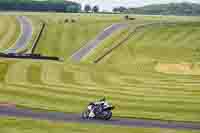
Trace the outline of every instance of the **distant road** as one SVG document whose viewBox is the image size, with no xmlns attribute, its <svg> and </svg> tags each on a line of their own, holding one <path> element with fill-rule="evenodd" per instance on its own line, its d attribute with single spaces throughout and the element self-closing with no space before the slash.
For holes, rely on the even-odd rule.
<svg viewBox="0 0 200 133">
<path fill-rule="evenodd" d="M 100 45 L 103 40 L 107 37 L 109 36 L 116 31 L 123 28 L 127 27 L 127 24 L 114 24 L 112 25 L 104 30 L 104 31 L 97 35 L 97 37 L 93 40 L 92 40 L 89 42 L 84 46 L 76 52 L 71 56 L 71 60 L 75 62 L 80 62 L 82 58 L 83 58 L 87 55 L 99 45 Z"/>
<path fill-rule="evenodd" d="M 14 107 L 1 107 L 0 105 L 0 116 L 5 116 L 21 118 L 28 118 L 38 120 L 47 120 L 65 122 L 73 122 L 81 123 L 102 124 L 119 126 L 136 127 L 155 128 L 163 128 L 187 130 L 199 130 L 200 132 L 200 123 L 187 122 L 167 121 L 153 120 L 137 119 L 117 118 L 113 118 L 113 119 L 109 121 L 91 120 L 82 120 L 79 114 L 69 114 L 57 112 L 44 112 L 34 111 L 27 109 L 17 109 Z"/>
<path fill-rule="evenodd" d="M 21 32 L 19 37 L 15 44 L 14 44 L 9 48 L 2 53 L 17 53 L 18 50 L 21 49 L 25 48 L 28 43 L 31 39 L 32 37 L 32 33 L 33 31 L 31 22 L 29 21 L 27 17 L 23 16 L 18 16 L 17 19 L 18 20 L 20 24 Z"/>
</svg>

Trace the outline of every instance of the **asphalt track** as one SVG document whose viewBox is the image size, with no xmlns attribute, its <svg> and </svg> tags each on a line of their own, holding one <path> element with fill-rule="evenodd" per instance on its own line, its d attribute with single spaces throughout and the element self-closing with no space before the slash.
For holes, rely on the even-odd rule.
<svg viewBox="0 0 200 133">
<path fill-rule="evenodd" d="M 176 129 L 195 130 L 200 130 L 200 123 L 185 122 L 167 121 L 152 120 L 136 119 L 117 118 L 113 118 L 113 119 L 109 121 L 91 120 L 85 120 L 81 119 L 80 115 L 74 114 L 68 114 L 56 112 L 44 112 L 34 111 L 27 109 L 18 109 L 14 107 L 1 107 L 0 105 L 0 116 L 5 116 L 21 118 L 29 118 L 37 120 L 46 120 L 63 122 L 67 122 L 67 123 L 71 122 L 84 123 L 89 124 L 93 124 L 112 125 L 118 126 L 135 127 L 155 128 L 163 128 Z"/>
<path fill-rule="evenodd" d="M 76 52 L 71 56 L 71 60 L 75 62 L 80 62 L 82 58 L 84 58 L 86 56 L 99 45 L 100 45 L 103 40 L 107 37 L 109 36 L 116 31 L 123 28 L 127 27 L 127 24 L 114 24 L 110 26 L 105 29 L 99 34 L 97 36 L 94 40 L 92 40 L 85 45 Z"/>
<path fill-rule="evenodd" d="M 31 40 L 33 32 L 32 25 L 30 21 L 29 21 L 27 17 L 23 16 L 18 16 L 17 19 L 20 24 L 21 32 L 21 33 L 15 44 L 3 52 L 4 53 L 8 54 L 9 53 L 17 53 L 18 50 L 21 49 L 25 48 L 29 41 Z"/>
</svg>

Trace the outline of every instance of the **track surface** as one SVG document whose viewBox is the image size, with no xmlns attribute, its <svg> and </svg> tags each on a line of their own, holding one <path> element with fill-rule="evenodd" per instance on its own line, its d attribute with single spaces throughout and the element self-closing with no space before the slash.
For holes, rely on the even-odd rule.
<svg viewBox="0 0 200 133">
<path fill-rule="evenodd" d="M 18 50 L 21 49 L 25 48 L 28 43 L 32 37 L 32 25 L 28 19 L 29 18 L 27 18 L 24 16 L 18 16 L 17 19 L 19 21 L 21 29 L 21 34 L 19 38 L 18 39 L 15 44 L 3 52 L 6 53 L 17 53 Z"/>
<path fill-rule="evenodd" d="M 79 61 L 87 55 L 100 44 L 101 44 L 101 43 L 105 38 L 109 36 L 113 33 L 118 30 L 126 27 L 128 25 L 126 24 L 114 24 L 112 25 L 111 26 L 107 28 L 102 32 L 98 35 L 97 36 L 94 40 L 92 40 L 89 42 L 84 46 L 76 52 L 71 56 L 71 60 L 77 62 L 81 62 Z"/>
<path fill-rule="evenodd" d="M 23 118 L 29 118 L 39 120 L 49 120 L 54 121 L 69 122 L 88 123 L 104 124 L 109 125 L 123 126 L 134 127 L 156 128 L 162 128 L 179 129 L 196 130 L 200 130 L 200 123 L 181 122 L 169 121 L 149 120 L 135 119 L 115 118 L 109 121 L 91 120 L 82 120 L 80 116 L 81 115 L 73 114 L 68 114 L 56 112 L 44 112 L 34 111 L 27 109 L 17 109 L 13 107 L 0 107 L 0 116 L 18 117 Z"/>
</svg>

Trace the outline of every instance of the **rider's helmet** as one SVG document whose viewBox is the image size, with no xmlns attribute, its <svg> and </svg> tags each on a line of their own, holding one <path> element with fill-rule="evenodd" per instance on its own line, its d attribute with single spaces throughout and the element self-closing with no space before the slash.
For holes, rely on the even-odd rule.
<svg viewBox="0 0 200 133">
<path fill-rule="evenodd" d="M 89 105 L 94 106 L 95 105 L 94 102 L 90 102 Z"/>
</svg>

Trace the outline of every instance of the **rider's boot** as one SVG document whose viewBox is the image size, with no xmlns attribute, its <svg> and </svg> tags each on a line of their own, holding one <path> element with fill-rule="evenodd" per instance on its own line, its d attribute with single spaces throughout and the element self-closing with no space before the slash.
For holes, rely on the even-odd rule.
<svg viewBox="0 0 200 133">
<path fill-rule="evenodd" d="M 95 110 L 91 110 L 89 114 L 88 120 L 89 119 L 91 119 L 89 120 L 94 119 L 95 116 L 94 111 Z"/>
</svg>

